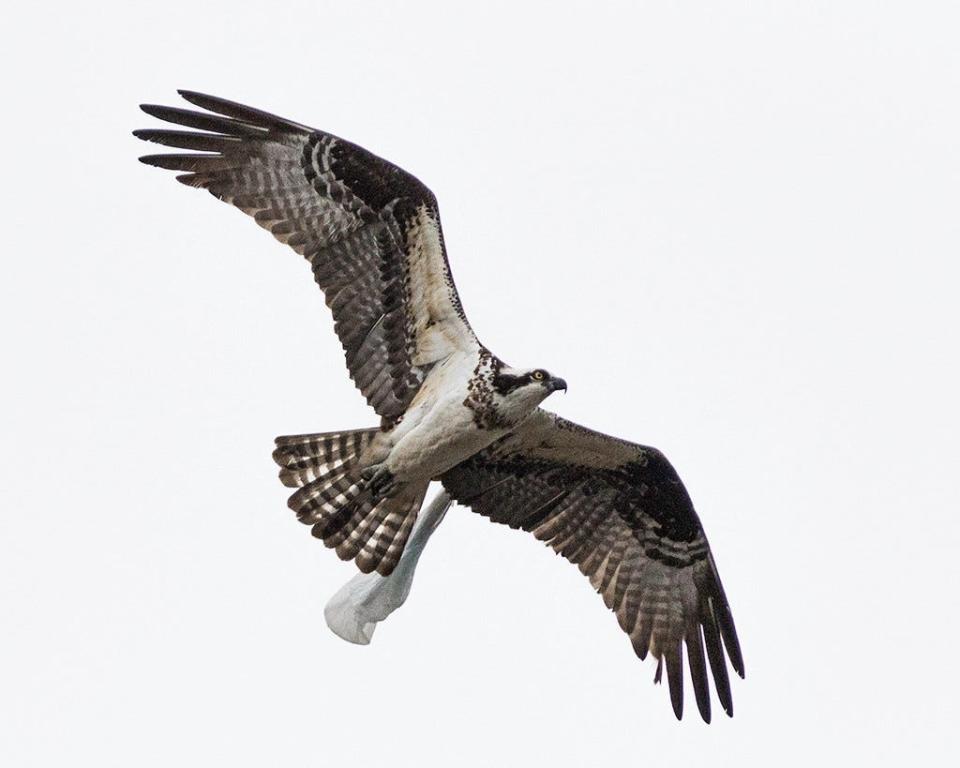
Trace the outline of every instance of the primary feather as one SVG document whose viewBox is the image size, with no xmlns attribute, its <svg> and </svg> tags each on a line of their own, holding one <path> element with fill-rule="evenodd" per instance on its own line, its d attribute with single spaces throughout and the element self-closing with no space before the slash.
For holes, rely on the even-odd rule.
<svg viewBox="0 0 960 768">
<path fill-rule="evenodd" d="M 134 131 L 138 138 L 186 152 L 143 156 L 146 164 L 182 172 L 178 180 L 234 205 L 307 260 L 332 312 L 351 378 L 382 420 L 379 428 L 279 437 L 274 454 L 283 484 L 297 489 L 288 502 L 301 521 L 344 559 L 354 559 L 362 571 L 389 575 L 400 561 L 430 481 L 440 479 L 452 497 L 494 521 L 531 532 L 581 569 L 618 619 L 641 659 L 650 653 L 658 660 L 655 679 L 659 683 L 665 664 L 673 711 L 682 716 L 684 647 L 699 713 L 708 722 L 711 716 L 707 665 L 724 712 L 733 712 L 726 660 L 743 677 L 743 660 L 732 617 L 708 543 L 688 495 L 674 469 L 659 451 L 588 430 L 538 408 L 541 401 L 567 383 L 541 369 L 517 369 L 506 364 L 479 343 L 466 319 L 450 272 L 435 196 L 417 178 L 368 151 L 331 134 L 228 100 L 183 90 L 182 97 L 202 111 L 143 104 L 144 112 L 181 128 Z"/>
</svg>

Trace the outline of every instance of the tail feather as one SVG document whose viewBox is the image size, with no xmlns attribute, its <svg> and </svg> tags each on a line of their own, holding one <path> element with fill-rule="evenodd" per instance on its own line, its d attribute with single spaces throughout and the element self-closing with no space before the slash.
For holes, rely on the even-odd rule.
<svg viewBox="0 0 960 768">
<path fill-rule="evenodd" d="M 390 539 L 385 537 L 377 542 L 375 550 L 369 555 L 374 558 L 380 558 L 382 562 L 392 563 L 391 570 L 399 562 L 409 536 L 416 520 L 417 515 L 407 515 L 399 520 L 399 528 Z M 418 498 L 415 503 L 418 512 L 422 504 L 428 485 L 424 485 L 421 490 Z M 360 556 L 364 557 L 364 550 Z"/>
<path fill-rule="evenodd" d="M 402 486 L 390 497 L 375 497 L 362 480 L 360 458 L 379 430 L 364 430 L 278 437 L 273 457 L 280 466 L 280 478 L 284 485 L 298 489 L 287 502 L 302 523 L 312 525 L 312 533 L 345 560 L 354 559 L 361 571 L 368 573 L 374 570 L 385 576 L 391 573 L 399 560 L 424 498 L 429 483 Z"/>
<path fill-rule="evenodd" d="M 379 500 L 361 524 L 353 530 L 337 548 L 338 555 L 344 559 L 355 559 L 361 571 L 369 572 L 375 569 L 387 576 L 396 566 L 423 501 L 427 488 L 427 483 L 419 486 L 408 486 L 402 489 L 394 496 Z"/>
<path fill-rule="evenodd" d="M 363 489 L 358 475 L 354 476 L 349 471 L 340 468 L 321 474 L 291 495 L 288 501 L 288 506 L 297 513 L 298 519 L 305 524 L 312 524 L 324 522 L 347 505 L 357 501 Z"/>
<path fill-rule="evenodd" d="M 347 463 L 357 460 L 362 452 L 369 444 L 377 433 L 376 429 L 287 436 L 278 437 L 275 441 L 277 447 L 273 454 L 273 459 L 281 466 L 280 479 L 286 487 L 300 487 L 319 478 L 326 473 Z"/>
</svg>

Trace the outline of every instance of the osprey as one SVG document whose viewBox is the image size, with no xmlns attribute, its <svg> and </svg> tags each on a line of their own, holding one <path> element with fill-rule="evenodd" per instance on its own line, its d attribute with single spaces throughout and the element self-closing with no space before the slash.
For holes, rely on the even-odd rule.
<svg viewBox="0 0 960 768">
<path fill-rule="evenodd" d="M 364 571 L 389 576 L 399 561 L 431 481 L 440 480 L 450 497 L 492 520 L 530 532 L 580 568 L 616 616 L 641 660 L 649 653 L 658 660 L 654 681 L 659 682 L 665 665 L 675 716 L 682 717 L 684 645 L 699 713 L 709 723 L 708 662 L 722 708 L 732 716 L 732 701 L 725 655 L 741 678 L 745 670 L 733 620 L 701 522 L 675 470 L 659 451 L 586 429 L 538 407 L 551 393 L 568 388 L 564 380 L 544 369 L 509 366 L 479 342 L 464 314 L 449 268 L 435 195 L 417 178 L 362 148 L 330 134 L 234 102 L 194 92 L 179 91 L 185 99 L 206 112 L 143 104 L 146 114 L 194 130 L 137 130 L 137 138 L 189 151 L 140 157 L 147 164 L 184 173 L 176 178 L 188 186 L 203 188 L 253 217 L 257 223 L 308 260 L 332 314 L 351 377 L 382 421 L 375 428 L 277 437 L 274 454 L 283 484 L 295 489 L 288 504 L 320 540 Z"/>
</svg>

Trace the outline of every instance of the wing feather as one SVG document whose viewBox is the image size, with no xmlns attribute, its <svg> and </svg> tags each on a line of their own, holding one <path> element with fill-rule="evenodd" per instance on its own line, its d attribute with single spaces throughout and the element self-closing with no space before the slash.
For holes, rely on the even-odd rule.
<svg viewBox="0 0 960 768">
<path fill-rule="evenodd" d="M 403 414 L 431 366 L 457 351 L 475 352 L 480 347 L 466 320 L 447 262 L 436 199 L 427 187 L 410 174 L 367 151 L 338 137 L 242 104 L 191 91 L 179 91 L 183 98 L 203 111 L 143 104 L 145 113 L 190 130 L 144 129 L 133 133 L 143 140 L 191 152 L 141 156 L 145 164 L 185 173 L 176 178 L 187 185 L 206 189 L 249 215 L 276 238 L 307 258 L 331 309 L 352 378 L 374 409 L 387 420 Z"/>
<path fill-rule="evenodd" d="M 674 469 L 658 450 L 595 433 L 540 409 L 516 431 L 449 471 L 440 479 L 451 496 L 494 521 L 529 531 L 579 567 L 614 613 L 641 660 L 650 652 L 658 661 L 656 679 L 659 683 L 665 666 L 672 707 L 678 718 L 683 714 L 684 646 L 697 707 L 703 719 L 709 722 L 711 716 L 707 666 L 708 661 L 719 701 L 729 716 L 733 712 L 726 658 L 741 677 L 745 670 L 733 620 L 710 550 L 692 503 Z"/>
</svg>

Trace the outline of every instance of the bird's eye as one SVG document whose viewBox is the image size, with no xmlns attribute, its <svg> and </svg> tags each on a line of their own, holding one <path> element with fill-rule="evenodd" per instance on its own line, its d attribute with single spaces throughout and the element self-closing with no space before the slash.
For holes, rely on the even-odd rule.
<svg viewBox="0 0 960 768">
<path fill-rule="evenodd" d="M 536 370 L 531 374 L 531 378 L 535 381 L 543 381 L 546 376 L 545 372 L 541 370 Z"/>
</svg>

